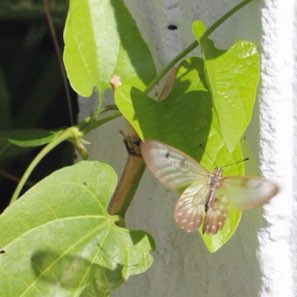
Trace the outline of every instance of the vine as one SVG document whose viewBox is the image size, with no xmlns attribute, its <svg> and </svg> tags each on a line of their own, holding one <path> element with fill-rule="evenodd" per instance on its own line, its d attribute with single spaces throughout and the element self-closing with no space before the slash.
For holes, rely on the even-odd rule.
<svg viewBox="0 0 297 297">
<path fill-rule="evenodd" d="M 1 256 L 1 280 L 7 286 L 0 286 L 0 296 L 34 296 L 35 290 L 46 290 L 46 295 L 57 294 L 64 297 L 65 288 L 77 296 L 108 296 L 132 275 L 144 272 L 152 265 L 151 251 L 154 247 L 153 239 L 147 232 L 125 229 L 125 216 L 145 168 L 142 158 L 136 154 L 129 154 L 125 169 L 118 183 L 114 170 L 109 165 L 96 161 L 82 161 L 72 166 L 60 169 L 37 184 L 20 197 L 20 193 L 30 174 L 50 151 L 64 141 L 71 141 L 84 160 L 88 157 L 84 139 L 89 132 L 122 115 L 128 123 L 127 139 L 135 143 L 145 139 L 157 139 L 177 148 L 190 155 L 208 169 L 213 167 L 211 160 L 223 165 L 243 159 L 240 142 L 251 119 L 259 78 L 259 56 L 255 45 L 247 41 L 237 41 L 228 49 L 217 49 L 209 36 L 229 18 L 253 0 L 242 1 L 207 29 L 199 19 L 193 22 L 192 30 L 195 40 L 157 73 L 152 56 L 131 15 L 122 1 L 106 0 L 100 2 L 100 9 L 93 2 L 72 0 L 70 4 L 64 32 L 65 45 L 63 59 L 69 81 L 73 89 L 81 96 L 89 97 L 96 88 L 98 94 L 97 107 L 91 115 L 75 125 L 53 131 L 39 131 L 37 138 L 33 130 L 1 131 L 0 136 L 16 146 L 29 147 L 45 145 L 26 170 L 15 191 L 10 205 L 0 217 L 1 232 L 0 236 Z M 200 234 L 209 251 L 214 252 L 223 246 L 234 233 L 240 220 L 241 212 L 232 208 L 223 230 L 214 236 Z M 151 90 L 176 66 L 163 93 L 165 98 L 159 101 L 150 97 Z M 112 88 L 110 81 L 113 75 L 118 75 L 122 82 L 113 89 L 114 105 L 104 104 L 104 93 Z M 226 168 L 226 175 L 244 175 L 244 163 Z M 199 45 L 201 56 L 186 57 Z M 15 269 L 15 258 L 22 267 L 21 273 Z M 15 278 L 24 280 L 17 286 L 12 285 Z M 60 292 L 54 291 L 59 283 Z M 206 152 L 201 151 L 201 142 Z"/>
</svg>

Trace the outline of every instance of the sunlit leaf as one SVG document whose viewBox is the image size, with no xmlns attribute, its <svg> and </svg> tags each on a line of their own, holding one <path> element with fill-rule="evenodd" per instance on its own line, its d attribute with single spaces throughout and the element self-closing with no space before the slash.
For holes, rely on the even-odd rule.
<svg viewBox="0 0 297 297">
<path fill-rule="evenodd" d="M 148 251 L 152 248 L 149 236 L 141 231 L 130 231 L 114 224 L 118 217 L 109 216 L 106 209 L 117 180 L 114 170 L 105 163 L 83 161 L 73 166 L 64 168 L 52 174 L 32 188 L 4 212 L 0 217 L 0 247 L 6 252 L 0 255 L 0 295 L 5 297 L 26 296 L 110 296 L 111 291 L 120 285 L 132 275 L 140 273 L 148 269 L 153 261 Z"/>
<path fill-rule="evenodd" d="M 101 93 L 110 88 L 110 79 L 115 74 L 119 75 L 122 81 L 134 85 L 141 89 L 145 87 L 155 75 L 155 69 L 152 57 L 147 46 L 139 32 L 135 22 L 126 7 L 124 1 L 112 0 L 104 0 L 100 1 L 88 0 L 80 0 L 82 1 L 71 0 L 64 33 L 65 48 L 63 57 L 68 77 L 72 86 L 76 92 L 83 96 L 90 96 L 96 87 Z"/>
<path fill-rule="evenodd" d="M 205 75 L 208 87 L 211 93 L 221 129 L 223 138 L 230 152 L 232 152 L 239 142 L 243 135 L 251 119 L 253 109 L 256 97 L 260 71 L 259 60 L 259 54 L 256 47 L 253 43 L 246 41 L 237 41 L 227 50 L 218 49 L 214 46 L 213 42 L 202 37 L 205 29 L 201 21 L 195 21 L 192 28 L 194 34 L 199 42 L 204 63 Z"/>
</svg>

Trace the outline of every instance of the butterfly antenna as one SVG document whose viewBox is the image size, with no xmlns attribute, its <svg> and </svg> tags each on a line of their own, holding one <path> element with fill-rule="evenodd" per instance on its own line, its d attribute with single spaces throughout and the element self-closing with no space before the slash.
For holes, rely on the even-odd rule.
<svg viewBox="0 0 297 297">
<path fill-rule="evenodd" d="M 244 162 L 250 159 L 249 157 L 246 158 L 241 160 L 233 163 L 222 166 L 221 168 L 223 168 L 233 165 L 243 162 Z"/>
<path fill-rule="evenodd" d="M 214 161 L 215 160 L 211 158 L 211 157 L 205 149 L 205 148 L 200 142 L 200 146 L 203 151 L 212 162 L 214 164 L 215 164 L 216 167 L 218 167 L 217 163 Z"/>
</svg>

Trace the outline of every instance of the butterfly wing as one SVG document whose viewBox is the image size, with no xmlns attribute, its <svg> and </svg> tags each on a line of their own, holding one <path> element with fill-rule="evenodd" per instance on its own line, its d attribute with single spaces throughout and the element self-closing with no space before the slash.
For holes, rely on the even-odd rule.
<svg viewBox="0 0 297 297">
<path fill-rule="evenodd" d="M 209 187 L 198 182 L 192 185 L 186 189 L 178 200 L 175 207 L 174 216 L 175 221 L 178 226 L 183 230 L 187 232 L 193 232 L 197 230 L 201 224 L 204 216 L 205 210 L 205 206 L 209 193 Z"/>
<path fill-rule="evenodd" d="M 230 204 L 226 196 L 225 196 L 223 191 L 215 191 L 214 193 L 215 197 L 212 206 L 208 208 L 205 217 L 203 224 L 202 231 L 203 234 L 215 234 L 220 230 L 223 228 L 226 219 L 228 215 L 228 212 Z"/>
<path fill-rule="evenodd" d="M 226 196 L 232 205 L 241 210 L 245 210 L 254 208 L 262 205 L 269 200 L 278 193 L 279 189 L 277 185 L 263 177 L 224 177 L 221 186 L 218 190 L 218 194 L 221 195 Z"/>
<path fill-rule="evenodd" d="M 208 172 L 194 160 L 182 152 L 172 147 L 160 142 L 152 140 L 145 140 L 140 147 L 143 158 L 147 166 L 150 170 L 165 186 L 178 191 L 184 189 L 195 182 L 199 182 L 202 184 L 207 184 L 207 176 Z"/>
</svg>

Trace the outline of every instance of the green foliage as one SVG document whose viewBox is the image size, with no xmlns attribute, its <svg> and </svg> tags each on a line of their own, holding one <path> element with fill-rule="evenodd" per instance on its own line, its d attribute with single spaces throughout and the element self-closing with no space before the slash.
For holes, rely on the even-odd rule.
<svg viewBox="0 0 297 297">
<path fill-rule="evenodd" d="M 81 162 L 73 166 L 64 168 L 49 176 L 32 188 L 1 215 L 0 220 L 1 229 L 0 238 L 0 247 L 6 251 L 0 258 L 0 296 L 11 297 L 24 295 L 29 296 L 88 296 L 110 296 L 110 291 L 118 286 L 131 275 L 141 273 L 151 265 L 152 261 L 149 251 L 152 247 L 150 237 L 142 231 L 132 231 L 116 226 L 117 217 L 108 215 L 106 208 L 117 181 L 114 170 L 106 164 L 98 162 Z"/>
<path fill-rule="evenodd" d="M 185 58 L 189 51 L 182 52 L 157 76 L 152 56 L 124 2 L 116 0 L 90 1 L 71 0 L 64 33 L 65 46 L 63 58 L 69 80 L 76 93 L 88 97 L 96 88 L 100 96 L 110 88 L 110 79 L 115 74 L 120 76 L 123 85 L 114 90 L 115 106 L 109 107 L 99 100 L 94 114 L 72 127 L 58 129 L 54 132 L 42 130 L 13 130 L 0 133 L 0 142 L 4 143 L 3 156 L 12 145 L 26 148 L 45 145 L 26 171 L 16 191 L 15 198 L 33 169 L 44 156 L 63 141 L 69 140 L 85 152 L 82 138 L 91 130 L 121 114 L 134 128 L 141 139 L 158 139 L 180 149 L 190 155 L 208 169 L 236 162 L 242 159 L 241 139 L 252 116 L 259 76 L 259 56 L 254 45 L 246 41 L 237 41 L 227 50 L 217 49 L 212 41 L 208 38 L 209 32 L 201 21 L 195 21 L 192 28 L 196 40 L 188 49 L 200 45 L 201 57 Z M 146 271 L 153 262 L 149 253 L 153 246 L 150 236 L 142 231 L 133 231 L 120 227 L 125 224 L 119 217 L 108 215 L 107 208 L 116 184 L 115 172 L 106 164 L 84 161 L 74 166 L 61 169 L 40 182 L 9 207 L 0 217 L 0 247 L 6 251 L 0 255 L 0 296 L 8 296 L 87 296 L 110 296 L 111 291 L 119 286 L 132 275 Z M 235 232 L 242 213 L 235 209 L 230 209 L 228 218 L 222 231 L 215 235 L 201 235 L 210 252 L 215 252 L 225 244 Z M 159 81 L 176 62 L 178 65 L 172 88 L 164 100 L 157 102 L 148 96 L 148 91 L 153 83 Z M 240 163 L 226 168 L 224 175 L 244 175 L 244 164 Z M 224 16 L 217 24 L 224 22 Z"/>
<path fill-rule="evenodd" d="M 226 50 L 217 49 L 212 41 L 203 38 L 204 26 L 200 20 L 193 22 L 193 33 L 199 42 L 204 63 L 204 75 L 213 99 L 213 104 L 218 116 L 222 135 L 225 143 L 231 153 L 237 146 L 251 119 L 254 104 L 256 96 L 260 70 L 259 65 L 259 55 L 255 45 L 247 41 L 237 41 L 230 49 Z"/>
<path fill-rule="evenodd" d="M 102 93 L 111 87 L 110 82 L 112 75 L 117 74 L 122 78 L 123 83 L 127 83 L 143 89 L 156 74 L 156 72 L 152 57 L 146 44 L 143 40 L 137 27 L 129 12 L 125 6 L 123 1 L 113 0 L 104 0 L 99 2 L 93 1 L 70 1 L 70 6 L 64 33 L 65 47 L 63 56 L 65 65 L 70 82 L 74 90 L 79 94 L 83 96 L 89 96 L 92 94 L 94 87 Z"/>
<path fill-rule="evenodd" d="M 56 132 L 42 129 L 19 129 L 15 130 L 12 130 L 0 131 L 0 141 L 7 141 L 11 144 L 21 147 L 31 147 L 40 146 L 48 143 L 52 141 L 57 134 Z"/>
<path fill-rule="evenodd" d="M 142 139 L 157 139 L 169 144 L 185 152 L 201 163 L 205 167 L 212 171 L 217 164 L 221 166 L 233 163 L 242 159 L 241 147 L 238 143 L 235 150 L 230 154 L 220 132 L 220 127 L 217 115 L 211 103 L 211 95 L 207 88 L 203 71 L 203 62 L 201 58 L 191 58 L 183 61 L 178 68 L 172 90 L 166 99 L 160 102 L 156 102 L 140 91 L 135 88 L 125 85 L 116 89 L 115 94 L 115 101 L 119 109 L 123 115 L 130 123 Z M 236 209 L 232 209 L 223 230 L 214 236 L 202 236 L 209 250 L 213 252 L 220 248 L 234 233 L 241 217 L 241 213 Z M 240 163 L 226 168 L 225 175 L 242 175 L 244 171 L 243 163 Z M 203 144 L 204 149 L 202 150 L 199 144 Z M 203 154 L 205 150 L 209 155 Z M 215 164 L 211 161 L 214 160 Z"/>
<path fill-rule="evenodd" d="M 208 169 L 212 170 L 216 164 L 220 166 L 233 163 L 242 159 L 242 153 L 240 141 L 251 118 L 258 83 L 259 71 L 259 60 L 258 53 L 254 45 L 245 41 L 239 41 L 228 50 L 219 50 L 214 47 L 213 42 L 204 38 L 205 28 L 201 20 L 193 23 L 193 31 L 201 46 L 202 58 L 186 59 L 179 65 L 171 92 L 163 101 L 159 102 L 153 100 L 144 93 L 134 87 L 125 84 L 115 90 L 115 101 L 120 111 L 133 127 L 142 139 L 157 139 L 174 146 L 185 152 L 197 160 Z M 203 235 L 203 239 L 209 251 L 214 252 L 226 243 L 235 232 L 242 214 L 236 209 L 231 209 L 226 222 L 222 231 L 213 236 Z M 244 163 L 240 163 L 231 167 L 226 168 L 225 175 L 244 175 Z M 202 143 L 208 155 L 204 155 L 200 147 Z M 209 164 L 211 158 L 215 164 Z"/>
<path fill-rule="evenodd" d="M 49 143 L 54 140 L 54 138 L 60 133 L 58 132 L 50 131 L 42 129 L 13 129 L 0 131 L 0 158 L 3 160 L 9 158 L 14 157 L 23 153 L 33 147 L 37 147 Z"/>
</svg>

